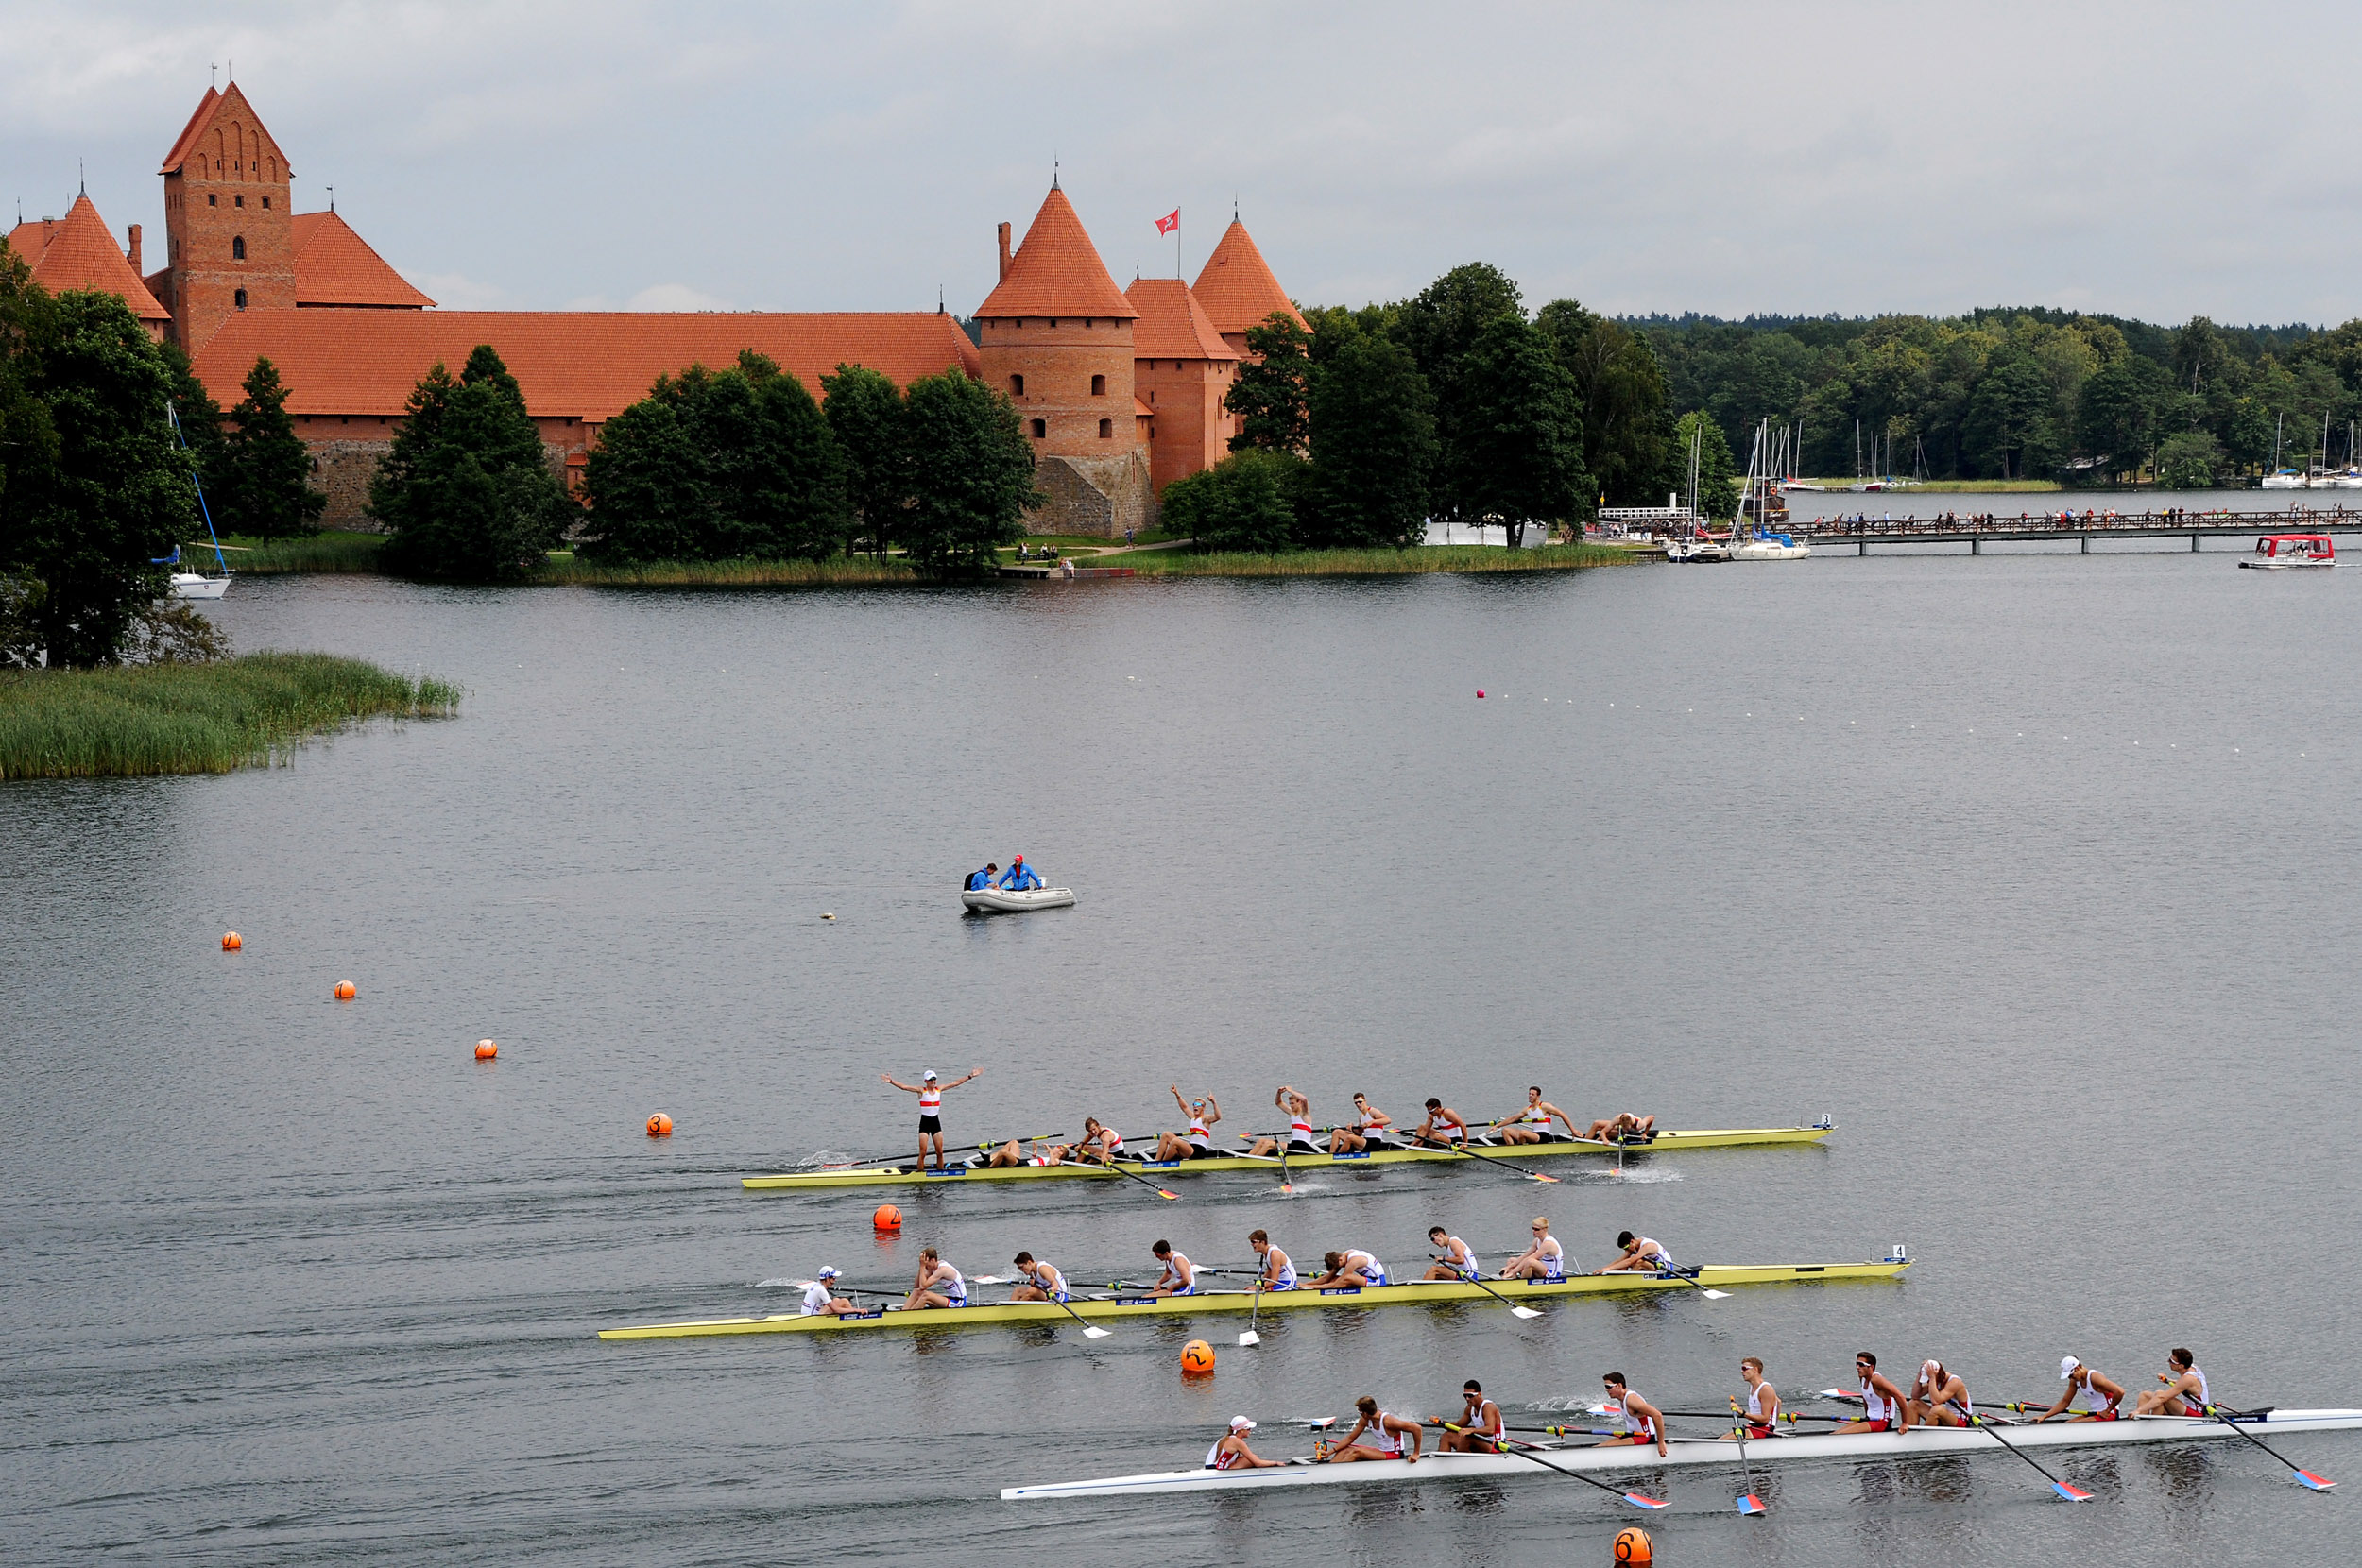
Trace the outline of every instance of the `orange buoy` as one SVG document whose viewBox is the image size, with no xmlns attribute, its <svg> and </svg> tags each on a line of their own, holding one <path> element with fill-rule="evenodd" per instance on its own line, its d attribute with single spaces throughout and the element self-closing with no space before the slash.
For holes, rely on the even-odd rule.
<svg viewBox="0 0 2362 1568">
<path fill-rule="evenodd" d="M 650 1116 L 645 1124 L 645 1130 L 648 1136 L 652 1138 L 669 1136 L 673 1131 L 673 1123 L 669 1116 L 660 1111 Z"/>
<path fill-rule="evenodd" d="M 1646 1530 L 1637 1526 L 1627 1526 L 1615 1537 L 1612 1549 L 1613 1560 L 1618 1564 L 1646 1565 L 1652 1562 L 1653 1549 L 1652 1538 Z"/>
<path fill-rule="evenodd" d="M 1184 1372 L 1190 1374 L 1208 1373 L 1214 1370 L 1216 1357 L 1212 1347 L 1205 1340 L 1191 1340 L 1185 1345 L 1181 1354 L 1181 1363 Z"/>
<path fill-rule="evenodd" d="M 474 1048 L 475 1061 L 482 1062 L 494 1060 L 498 1053 L 498 1044 L 488 1038 L 478 1041 Z"/>
<path fill-rule="evenodd" d="M 356 988 L 352 982 L 347 980 L 336 982 L 334 994 L 337 1000 L 352 1000 L 357 995 Z"/>
<path fill-rule="evenodd" d="M 902 1214 L 895 1204 L 881 1204 L 873 1213 L 873 1227 L 880 1232 L 899 1232 L 902 1222 Z"/>
<path fill-rule="evenodd" d="M 224 951 L 234 951 L 242 949 L 243 942 L 241 935 L 233 930 L 224 934 L 221 940 L 221 946 Z"/>
</svg>

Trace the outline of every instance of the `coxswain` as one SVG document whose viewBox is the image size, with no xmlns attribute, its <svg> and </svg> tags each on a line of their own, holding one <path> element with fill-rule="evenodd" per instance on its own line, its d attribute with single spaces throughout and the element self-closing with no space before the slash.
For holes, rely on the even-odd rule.
<svg viewBox="0 0 2362 1568">
<path fill-rule="evenodd" d="M 1027 1251 L 1015 1255 L 1014 1264 L 1019 1277 L 1011 1292 L 1011 1301 L 1065 1303 L 1069 1301 L 1069 1289 L 1061 1272 L 1046 1261 L 1036 1259 Z"/>
<path fill-rule="evenodd" d="M 1589 1142 L 1634 1143 L 1650 1141 L 1653 1134 L 1655 1116 L 1625 1112 L 1593 1122 L 1584 1136 Z"/>
<path fill-rule="evenodd" d="M 989 862 L 986 866 L 969 875 L 964 885 L 965 891 L 982 891 L 990 889 L 1000 870 L 997 862 Z"/>
<path fill-rule="evenodd" d="M 1324 1257 L 1325 1272 L 1319 1277 L 1303 1283 L 1304 1288 L 1377 1287 L 1389 1283 L 1382 1264 L 1367 1252 L 1356 1249 L 1327 1252 Z"/>
<path fill-rule="evenodd" d="M 940 1117 L 942 1096 L 945 1090 L 962 1085 L 980 1075 L 981 1066 L 948 1084 L 940 1083 L 933 1069 L 925 1070 L 919 1085 L 905 1084 L 892 1078 L 890 1074 L 881 1075 L 881 1080 L 897 1089 L 919 1096 L 919 1124 L 918 1165 L 922 1169 L 926 1165 L 929 1141 L 933 1141 L 937 1170 L 945 1168 L 945 1156 Z"/>
<path fill-rule="evenodd" d="M 1279 1291 L 1296 1288 L 1298 1282 L 1290 1255 L 1271 1242 L 1266 1231 L 1258 1228 L 1251 1233 L 1249 1239 L 1251 1248 L 1260 1260 L 1261 1265 L 1258 1279 L 1259 1288 L 1265 1291 Z"/>
<path fill-rule="evenodd" d="M 1429 1418 L 1429 1424 L 1459 1428 L 1446 1433 L 1438 1440 L 1438 1451 L 1483 1454 L 1505 1452 L 1505 1428 L 1498 1406 L 1484 1396 L 1479 1380 L 1470 1377 L 1463 1385 L 1463 1409 L 1457 1420 L 1441 1416 Z"/>
<path fill-rule="evenodd" d="M 1194 1267 L 1185 1255 L 1172 1247 L 1169 1241 L 1160 1238 L 1153 1245 L 1152 1252 L 1162 1266 L 1162 1272 L 1150 1290 L 1153 1295 L 1160 1297 L 1191 1295 L 1194 1290 Z"/>
<path fill-rule="evenodd" d="M 1569 1138 L 1575 1133 L 1575 1128 L 1570 1116 L 1553 1104 L 1543 1100 L 1540 1086 L 1529 1086 L 1527 1106 L 1499 1124 L 1501 1139 L 1505 1143 L 1526 1145 L 1557 1140 L 1550 1128 L 1553 1120 L 1565 1121 Z"/>
<path fill-rule="evenodd" d="M 1374 1144 L 1383 1147 L 1385 1131 L 1394 1124 L 1387 1115 L 1371 1104 L 1365 1094 L 1358 1091 L 1351 1097 L 1356 1117 L 1350 1124 L 1332 1130 L 1330 1144 L 1331 1152 L 1361 1152 L 1368 1150 Z"/>
<path fill-rule="evenodd" d="M 838 1317 L 860 1313 L 863 1309 L 849 1300 L 835 1295 L 831 1282 L 840 1277 L 839 1270 L 831 1266 L 825 1266 L 818 1270 L 816 1278 L 806 1286 L 801 1306 L 801 1315 Z"/>
<path fill-rule="evenodd" d="M 1615 1260 L 1592 1272 L 1599 1274 L 1619 1271 L 1649 1272 L 1671 1272 L 1674 1269 L 1673 1261 L 1661 1244 L 1653 1239 L 1623 1230 L 1616 1239 L 1621 1253 Z"/>
<path fill-rule="evenodd" d="M 1912 1420 L 1902 1390 L 1876 1370 L 1877 1358 L 1872 1352 L 1858 1352 L 1855 1362 L 1865 1413 L 1861 1418 L 1836 1424 L 1831 1430 L 1840 1433 L 1908 1431 Z"/>
<path fill-rule="evenodd" d="M 1758 1357 L 1742 1358 L 1740 1369 L 1747 1390 L 1743 1405 L 1744 1437 L 1751 1439 L 1767 1439 L 1775 1435 L 1780 1404 L 1776 1390 L 1764 1375 L 1763 1364 Z M 1740 1411 L 1740 1401 L 1734 1399 L 1731 1403 L 1735 1412 Z M 1725 1436 L 1735 1439 L 1741 1434 L 1733 1433 Z"/>
<path fill-rule="evenodd" d="M 1022 854 L 1014 858 L 1011 867 L 1001 877 L 998 885 L 1003 891 L 1028 891 L 1039 889 L 1044 885 L 1037 873 L 1026 865 Z"/>
<path fill-rule="evenodd" d="M 1669 1454 L 1662 1412 L 1629 1389 L 1621 1372 L 1609 1372 L 1602 1377 L 1607 1399 L 1605 1413 L 1618 1421 L 1624 1431 L 1618 1436 L 1609 1438 L 1593 1446 L 1655 1446 L 1661 1457 Z"/>
<path fill-rule="evenodd" d="M 1256 1455 L 1248 1444 L 1244 1434 L 1255 1429 L 1258 1423 L 1243 1415 L 1232 1418 L 1225 1435 L 1213 1445 L 1207 1457 L 1204 1468 L 1219 1471 L 1237 1469 L 1271 1468 L 1282 1466 L 1285 1461 L 1265 1459 Z"/>
<path fill-rule="evenodd" d="M 1475 1255 L 1464 1240 L 1447 1233 L 1444 1226 L 1438 1225 L 1430 1228 L 1429 1235 L 1430 1245 L 1441 1249 L 1424 1278 L 1429 1281 L 1457 1280 L 1470 1283 L 1478 1279 L 1481 1270 Z"/>
<path fill-rule="evenodd" d="M 1360 1418 L 1339 1446 L 1329 1452 L 1328 1462 L 1348 1462 L 1399 1458 L 1415 1464 L 1420 1453 L 1422 1435 L 1418 1424 L 1380 1410 L 1373 1396 L 1363 1395 L 1355 1403 Z M 1366 1429 L 1373 1441 L 1365 1444 L 1356 1441 Z M 1408 1453 L 1404 1451 L 1404 1439 L 1408 1438 Z"/>
<path fill-rule="evenodd" d="M 1563 1246 L 1550 1233 L 1548 1216 L 1536 1216 L 1532 1225 L 1533 1239 L 1528 1249 L 1503 1267 L 1500 1276 L 1505 1279 L 1539 1280 L 1549 1283 L 1561 1283 L 1566 1279 L 1566 1260 Z"/>
<path fill-rule="evenodd" d="M 2069 1422 L 2112 1421 L 2123 1419 L 2120 1406 L 2127 1391 L 2114 1381 L 2080 1363 L 2079 1359 L 2069 1355 L 2060 1362 L 2060 1378 L 2066 1387 L 2057 1401 L 2035 1420 L 2037 1424 L 2063 1414 Z M 2069 1408 L 2079 1397 L 2088 1400 L 2089 1407 L 2081 1409 Z"/>
<path fill-rule="evenodd" d="M 904 1304 L 904 1310 L 957 1308 L 967 1305 L 966 1282 L 956 1268 L 940 1259 L 936 1249 L 933 1245 L 922 1248 L 915 1285 Z"/>
<path fill-rule="evenodd" d="M 2206 1375 L 2196 1366 L 2190 1350 L 2177 1347 L 2169 1353 L 2168 1372 L 2156 1374 L 2163 1387 L 2138 1395 L 2134 1415 L 2206 1415 L 2211 1394 Z"/>
<path fill-rule="evenodd" d="M 1465 1150 L 1469 1131 L 1464 1118 L 1433 1097 L 1425 1100 L 1426 1119 L 1407 1135 L 1412 1143 L 1430 1148 L 1451 1147 Z"/>
<path fill-rule="evenodd" d="M 1323 1152 L 1316 1141 L 1314 1131 L 1310 1123 L 1309 1099 L 1291 1085 L 1282 1084 L 1275 1095 L 1275 1104 L 1287 1112 L 1291 1118 L 1287 1141 L 1287 1152 L 1291 1155 L 1317 1155 Z M 1248 1151 L 1252 1157 L 1269 1157 L 1279 1152 L 1279 1142 L 1268 1135 L 1256 1137 Z"/>
<path fill-rule="evenodd" d="M 1973 1403 L 1964 1381 L 1936 1359 L 1924 1360 L 1913 1385 L 1908 1407 L 1912 1423 L 1925 1426 L 1963 1426 L 1975 1424 Z"/>
<path fill-rule="evenodd" d="M 1177 1086 L 1173 1084 L 1171 1091 L 1188 1120 L 1186 1131 L 1180 1133 L 1159 1131 L 1155 1159 L 1160 1162 L 1211 1157 L 1214 1153 L 1209 1127 L 1222 1119 L 1218 1104 L 1210 1094 L 1191 1099 L 1184 1099 Z"/>
</svg>

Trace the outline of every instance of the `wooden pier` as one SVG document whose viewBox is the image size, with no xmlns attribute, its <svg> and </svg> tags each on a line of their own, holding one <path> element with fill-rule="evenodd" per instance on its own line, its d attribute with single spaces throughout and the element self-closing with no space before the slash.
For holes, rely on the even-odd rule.
<svg viewBox="0 0 2362 1568">
<path fill-rule="evenodd" d="M 1874 519 L 1820 519 L 1805 524 L 1792 517 L 1787 532 L 1816 546 L 1853 541 L 1864 556 L 1872 544 L 1891 545 L 1969 544 L 1971 554 L 1980 554 L 1987 542 L 2078 542 L 2081 554 L 2091 553 L 2093 539 L 2187 538 L 2194 554 L 2209 537 L 2243 539 L 2282 533 L 2362 533 L 2362 507 L 2334 506 L 2247 511 L 2185 512 L 2176 509 L 2106 515 L 2059 512 Z"/>
</svg>

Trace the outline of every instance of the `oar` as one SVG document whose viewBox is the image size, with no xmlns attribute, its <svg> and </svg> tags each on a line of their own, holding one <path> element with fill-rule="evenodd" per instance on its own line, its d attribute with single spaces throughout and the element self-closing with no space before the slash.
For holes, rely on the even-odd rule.
<svg viewBox="0 0 2362 1568">
<path fill-rule="evenodd" d="M 1532 1445 L 1503 1437 L 1496 1440 L 1502 1451 L 1525 1457 L 1548 1470 L 1583 1482 L 1616 1496 L 1635 1507 L 1648 1510 L 1656 1510 L 1669 1507 L 1669 1501 L 1617 1488 L 1588 1475 L 1555 1465 L 1541 1457 Z M 1444 1422 L 1446 1429 L 1456 1432 L 1468 1432 L 1472 1429 Z"/>
<path fill-rule="evenodd" d="M 1263 1279 L 1258 1276 L 1256 1284 L 1250 1314 L 1250 1324 L 1248 1329 L 1238 1336 L 1238 1344 L 1242 1347 L 1250 1347 L 1259 1344 L 1259 1335 L 1257 1331 L 1257 1323 L 1259 1313 L 1259 1298 L 1263 1290 Z"/>
<path fill-rule="evenodd" d="M 1742 1516 L 1750 1517 L 1764 1514 L 1766 1508 L 1756 1491 L 1746 1452 L 1747 1423 L 1738 1409 L 1737 1403 L 1734 1397 L 1730 1402 L 1732 1413 L 1740 1418 L 1734 1431 L 1739 1454 L 1746 1489 L 1736 1500 L 1737 1511 Z"/>
<path fill-rule="evenodd" d="M 2200 1406 L 2210 1415 L 2220 1421 L 2291 1471 L 2293 1478 L 2301 1485 L 2318 1491 L 2325 1491 L 2334 1488 L 2336 1484 L 2291 1463 L 2238 1424 L 2223 1407 L 2212 1405 Z"/>
<path fill-rule="evenodd" d="M 1503 1296 L 1484 1284 L 1481 1279 L 1463 1275 L 1459 1277 L 1463 1282 L 1474 1285 L 1481 1291 L 1510 1308 L 1515 1316 L 1522 1320 L 1531 1320 L 1542 1317 L 1541 1313 Z M 1429 1254 L 1438 1262 L 1446 1261 L 1438 1254 Z"/>
<path fill-rule="evenodd" d="M 1672 1270 L 1665 1271 L 1665 1276 L 1679 1279 L 1696 1288 L 1708 1300 L 1719 1300 L 1729 1299 L 1730 1293 L 1704 1286 L 1697 1277 L 1703 1266 L 1694 1266 L 1687 1270 Z"/>
<path fill-rule="evenodd" d="M 1143 1176 L 1125 1170 L 1111 1162 L 1104 1162 L 1104 1167 L 1127 1180 L 1135 1182 L 1148 1188 L 1165 1201 L 1178 1201 L 1180 1194 L 1161 1187 Z M 1087 1167 L 1104 1165 L 1100 1160 L 1079 1162 Z"/>
<path fill-rule="evenodd" d="M 1108 1338 L 1112 1332 L 1090 1323 L 1080 1317 L 1069 1304 L 1053 1300 L 1048 1304 L 1058 1305 L 1082 1326 L 1087 1338 Z M 978 1286 L 993 1286 L 1015 1283 L 1017 1276 L 980 1275 L 969 1278 L 968 1284 Z M 1037 1304 L 1031 1303 L 1022 1303 L 1018 1304 Z"/>
<path fill-rule="evenodd" d="M 1464 1158 L 1483 1167 L 1498 1167 L 1518 1173 L 1521 1178 L 1546 1184 L 1559 1184 L 1563 1178 L 1523 1167 L 1508 1160 L 1493 1156 L 1470 1153 L 1464 1146 L 1459 1151 Z"/>
<path fill-rule="evenodd" d="M 2057 1494 L 2071 1502 L 2090 1501 L 2095 1494 L 2062 1481 L 2005 1438 L 1981 1416 L 1971 1415 L 1968 1419 L 1971 1425 L 1986 1432 L 2012 1453 L 2023 1459 L 2044 1476 Z"/>
</svg>

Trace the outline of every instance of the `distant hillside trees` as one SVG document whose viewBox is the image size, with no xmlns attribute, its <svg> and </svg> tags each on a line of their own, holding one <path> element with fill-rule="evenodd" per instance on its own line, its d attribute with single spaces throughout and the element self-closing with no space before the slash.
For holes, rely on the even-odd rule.
<svg viewBox="0 0 2362 1568">
<path fill-rule="evenodd" d="M 370 486 L 370 509 L 388 530 L 381 559 L 393 571 L 419 578 L 485 583 L 514 582 L 529 577 L 580 511 L 550 469 L 539 431 L 528 414 L 520 386 L 490 345 L 477 346 L 455 381 L 438 362 L 419 383 L 407 401 L 403 423 Z"/>
</svg>

